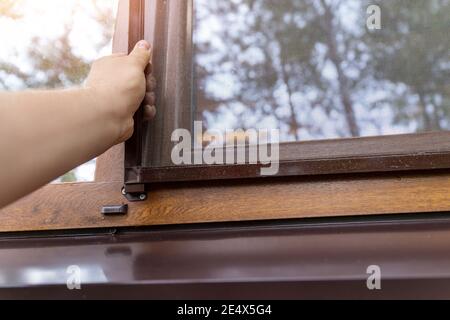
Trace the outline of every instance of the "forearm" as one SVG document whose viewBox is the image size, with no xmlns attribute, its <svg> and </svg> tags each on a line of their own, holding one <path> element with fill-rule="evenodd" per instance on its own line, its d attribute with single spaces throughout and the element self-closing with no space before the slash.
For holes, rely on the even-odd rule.
<svg viewBox="0 0 450 320">
<path fill-rule="evenodd" d="M 104 152 L 116 142 L 119 131 L 114 121 L 110 117 L 105 107 L 101 107 L 88 89 L 81 89 L 53 91 L 33 91 L 17 93 L 0 93 L 0 184 L 0 207 L 38 188 L 75 167 Z"/>
<path fill-rule="evenodd" d="M 49 91 L 32 91 L 16 93 L 0 93 L 0 208 L 38 188 L 77 166 L 102 153 L 115 144 L 125 141 L 133 134 L 133 116 L 141 103 L 145 103 L 145 113 L 148 119 L 152 118 L 156 111 L 154 106 L 155 98 L 152 92 L 155 87 L 154 81 L 146 82 L 144 71 L 149 65 L 151 54 L 149 44 L 145 41 L 140 41 L 129 55 L 117 54 L 99 59 L 94 62 L 83 88 L 69 90 Z"/>
</svg>

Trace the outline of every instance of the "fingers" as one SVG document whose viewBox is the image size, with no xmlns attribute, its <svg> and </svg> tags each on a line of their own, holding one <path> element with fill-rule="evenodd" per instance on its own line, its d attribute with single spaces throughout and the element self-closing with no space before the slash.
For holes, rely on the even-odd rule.
<svg viewBox="0 0 450 320">
<path fill-rule="evenodd" d="M 136 45 L 133 50 L 129 55 L 129 57 L 135 59 L 136 62 L 141 66 L 143 71 L 146 68 L 150 61 L 151 54 L 150 45 L 147 41 L 143 40 L 140 40 Z"/>
<path fill-rule="evenodd" d="M 151 74 L 147 76 L 146 85 L 146 92 L 143 103 L 144 105 L 144 121 L 148 121 L 153 119 L 156 114 L 156 106 L 155 108 L 156 101 L 156 97 L 154 92 L 156 88 L 156 80 Z M 136 59 L 144 71 L 145 68 L 147 73 L 151 73 L 151 66 L 149 65 L 151 56 L 151 52 L 149 43 L 144 40 L 138 42 L 132 52 L 130 53 L 129 57 Z"/>
<path fill-rule="evenodd" d="M 151 106 L 155 105 L 156 99 L 156 97 L 154 92 L 146 92 L 144 100 L 144 103 Z"/>
<path fill-rule="evenodd" d="M 144 121 L 149 121 L 153 119 L 156 115 L 156 107 L 153 105 L 145 105 L 144 110 L 144 116 L 143 114 Z"/>
<path fill-rule="evenodd" d="M 156 113 L 156 96 L 154 92 L 156 89 L 156 85 L 157 85 L 155 77 L 153 75 L 149 75 L 147 78 L 146 83 L 146 94 L 144 100 L 145 107 L 144 108 L 144 121 L 148 121 L 153 119 L 155 117 Z"/>
<path fill-rule="evenodd" d="M 147 92 L 144 99 L 144 121 L 148 121 L 153 119 L 155 117 L 156 113 L 156 109 L 155 105 L 156 101 L 156 97 L 154 92 Z"/>
<path fill-rule="evenodd" d="M 147 92 L 151 92 L 155 90 L 157 85 L 155 77 L 153 75 L 149 75 L 147 78 L 146 83 L 146 90 Z"/>
<path fill-rule="evenodd" d="M 109 56 L 111 57 L 123 57 L 128 55 L 125 53 L 114 53 Z"/>
</svg>

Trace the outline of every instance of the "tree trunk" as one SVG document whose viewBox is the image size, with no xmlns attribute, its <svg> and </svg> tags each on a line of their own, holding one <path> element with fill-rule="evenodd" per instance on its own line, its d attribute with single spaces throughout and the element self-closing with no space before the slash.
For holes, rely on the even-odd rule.
<svg viewBox="0 0 450 320">
<path fill-rule="evenodd" d="M 350 134 L 354 137 L 360 136 L 360 131 L 357 122 L 352 101 L 347 77 L 345 75 L 342 69 L 342 61 L 337 48 L 337 41 L 334 34 L 335 28 L 333 24 L 334 19 L 334 15 L 325 0 L 320 0 L 325 12 L 323 19 L 325 24 L 324 29 L 326 35 L 328 50 L 328 55 L 330 59 L 335 66 L 338 78 L 338 82 L 340 99 L 344 109 L 345 117 Z"/>
<path fill-rule="evenodd" d="M 422 118 L 423 119 L 424 131 L 431 131 L 433 127 L 431 118 L 430 117 L 428 114 L 427 109 L 427 105 L 425 100 L 425 96 L 422 92 L 418 91 L 419 101 L 419 105 Z"/>
</svg>

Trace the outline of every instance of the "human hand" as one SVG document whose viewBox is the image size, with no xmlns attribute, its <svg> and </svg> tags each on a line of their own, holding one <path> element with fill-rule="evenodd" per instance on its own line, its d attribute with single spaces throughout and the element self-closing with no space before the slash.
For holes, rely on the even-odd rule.
<svg viewBox="0 0 450 320">
<path fill-rule="evenodd" d="M 99 113 L 106 117 L 105 121 L 111 121 L 115 127 L 117 134 L 114 144 L 120 143 L 129 139 L 133 135 L 134 123 L 133 117 L 143 100 L 145 105 L 144 112 L 144 119 L 147 120 L 153 119 L 156 113 L 154 92 L 156 85 L 156 80 L 150 75 L 146 81 L 145 73 L 146 67 L 151 74 L 151 51 L 150 46 L 146 41 L 142 40 L 136 44 L 135 48 L 129 55 L 123 54 L 115 54 L 100 59 L 94 62 L 85 84 L 87 90 L 101 112 Z"/>
</svg>

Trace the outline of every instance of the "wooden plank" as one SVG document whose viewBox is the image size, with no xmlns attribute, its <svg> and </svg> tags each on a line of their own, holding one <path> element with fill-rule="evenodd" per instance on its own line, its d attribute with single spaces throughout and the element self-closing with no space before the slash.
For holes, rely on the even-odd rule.
<svg viewBox="0 0 450 320">
<path fill-rule="evenodd" d="M 123 183 L 124 171 L 123 165 L 124 151 L 124 144 L 120 144 L 112 148 L 98 158 L 97 158 L 95 174 L 95 182 L 110 182 L 114 181 Z"/>
<path fill-rule="evenodd" d="M 121 144 L 112 148 L 102 155 L 97 158 L 95 176 L 95 181 L 98 182 L 119 181 L 123 181 L 124 173 L 123 167 L 124 151 L 124 144 Z M 113 47 L 112 49 L 113 53 L 127 53 L 128 49 L 129 12 L 130 5 L 129 0 L 120 0 L 116 20 L 115 30 L 113 40 Z"/>
<path fill-rule="evenodd" d="M 142 138 L 143 130 L 143 110 L 143 101 L 141 105 L 135 113 L 133 117 L 134 121 L 134 128 L 132 136 L 125 142 L 125 155 L 124 162 L 126 167 L 137 167 L 141 166 L 142 160 L 142 144 L 143 136 Z M 128 48 L 127 53 L 131 53 L 135 46 L 140 40 L 144 39 L 145 31 L 145 0 L 134 0 L 129 2 L 129 17 L 128 40 Z"/>
<path fill-rule="evenodd" d="M 280 158 L 284 160 L 304 160 L 327 159 L 362 157 L 390 156 L 447 153 L 450 151 L 450 131 L 443 131 L 441 132 L 432 132 L 408 134 L 366 137 L 339 139 L 320 140 L 300 142 L 294 142 L 284 143 L 280 145 Z"/>
<path fill-rule="evenodd" d="M 120 193 L 121 182 L 49 185 L 16 203 L 0 211 L 0 232 L 115 227 L 232 221 L 242 221 L 276 219 L 405 213 L 422 212 L 450 212 L 450 172 L 431 174 L 409 174 L 381 176 L 326 178 L 307 180 L 298 178 L 281 180 L 232 183 L 222 182 L 195 184 L 184 184 L 159 186 L 150 191 L 148 200 L 140 203 L 130 203 L 129 215 L 122 217 L 103 217 L 100 212 L 103 205 L 123 204 L 125 200 Z"/>
<path fill-rule="evenodd" d="M 443 154 L 428 154 L 395 156 L 363 157 L 310 160 L 280 161 L 277 173 L 273 176 L 283 177 L 292 176 L 305 176 L 335 174 L 346 174 L 384 172 L 409 171 L 444 169 L 450 168 L 450 152 Z M 254 164 L 214 165 L 176 165 L 158 168 L 125 168 L 125 181 L 130 184 L 142 182 L 149 183 L 164 182 L 187 181 L 224 180 L 250 178 L 265 178 L 268 176 L 261 176 L 261 169 L 268 165 Z"/>
</svg>

